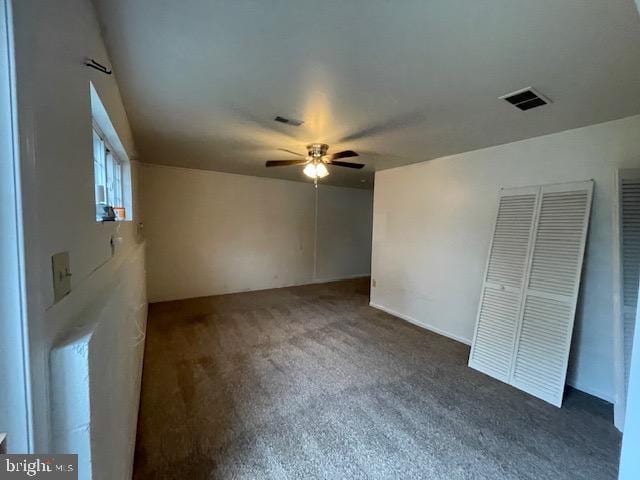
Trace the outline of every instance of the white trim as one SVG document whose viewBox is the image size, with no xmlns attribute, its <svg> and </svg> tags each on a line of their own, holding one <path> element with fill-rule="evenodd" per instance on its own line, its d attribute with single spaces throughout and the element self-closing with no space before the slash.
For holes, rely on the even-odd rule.
<svg viewBox="0 0 640 480">
<path fill-rule="evenodd" d="M 0 352 L 6 353 L 9 357 L 0 360 L 10 362 L 11 367 L 5 367 L 15 374 L 19 383 L 13 383 L 8 386 L 5 398 L 12 417 L 7 423 L 9 439 L 6 444 L 12 446 L 10 452 L 34 452 L 34 429 L 30 375 L 29 336 L 27 313 L 25 254 L 24 213 L 22 180 L 21 169 L 25 167 L 20 154 L 19 120 L 17 103 L 18 97 L 16 75 L 14 33 L 11 1 L 0 0 L 0 20 L 2 36 L 0 40 L 0 54 L 2 58 L 2 77 L 0 81 L 2 137 L 0 144 L 2 155 L 7 161 L 2 163 L 0 174 L 3 192 L 2 218 L 10 232 L 2 243 L 2 273 L 15 284 L 1 293 L 3 314 L 11 317 L 15 323 L 7 324 L 6 336 L 1 341 L 9 342 L 9 345 L 0 345 Z M 11 325 L 17 326 L 12 330 Z"/>
<path fill-rule="evenodd" d="M 49 427 L 50 423 L 48 374 L 46 365 L 43 359 L 46 354 L 41 347 L 42 342 L 36 337 L 35 341 L 31 338 L 30 325 L 43 325 L 43 296 L 39 278 L 42 255 L 40 251 L 40 226 L 38 206 L 37 158 L 37 125 L 35 119 L 36 108 L 33 103 L 34 99 L 24 82 L 20 82 L 16 68 L 12 64 L 12 76 L 15 83 L 14 92 L 15 103 L 14 108 L 17 122 L 17 130 L 15 134 L 15 150 L 19 167 L 19 180 L 17 187 L 21 202 L 20 221 L 20 236 L 22 240 L 23 306 L 23 313 L 25 317 L 23 339 L 24 344 L 25 366 L 27 373 L 27 391 L 29 415 L 30 445 L 27 453 L 49 450 Z M 6 1 L 10 13 L 12 1 Z M 13 50 L 17 56 L 21 53 L 16 51 L 14 45 Z"/>
<path fill-rule="evenodd" d="M 92 115 L 92 123 L 94 127 L 98 126 L 97 130 L 101 134 L 104 141 L 111 147 L 111 151 L 116 153 L 121 161 L 130 162 L 131 157 L 122 143 L 118 134 L 111 120 L 108 112 L 97 90 L 92 82 L 89 82 L 91 111 Z"/>
<path fill-rule="evenodd" d="M 620 186 L 621 174 L 620 169 L 616 169 L 614 176 L 614 192 L 612 204 L 613 209 L 612 216 L 612 232 L 613 260 L 612 271 L 613 277 L 612 281 L 613 319 L 613 350 L 614 398 L 614 424 L 618 430 L 623 431 L 625 415 L 625 407 L 624 356 L 624 334 L 622 308 L 622 291 L 621 246 L 622 237 L 620 232 L 621 218 L 620 212 L 621 208 L 620 196 L 621 192 Z"/>
<path fill-rule="evenodd" d="M 369 302 L 369 306 L 377 309 L 394 316 L 420 327 L 435 333 L 449 338 L 471 347 L 471 340 L 451 333 L 419 320 L 407 315 L 401 313 L 373 302 Z"/>
</svg>

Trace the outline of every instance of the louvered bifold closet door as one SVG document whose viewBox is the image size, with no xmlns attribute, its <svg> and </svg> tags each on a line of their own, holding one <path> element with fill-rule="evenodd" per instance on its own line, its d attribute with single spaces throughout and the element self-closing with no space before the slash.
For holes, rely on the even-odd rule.
<svg viewBox="0 0 640 480">
<path fill-rule="evenodd" d="M 562 402 L 577 299 L 579 288 L 593 189 L 593 181 L 541 187 L 541 197 L 534 234 L 529 273 L 527 278 L 522 315 L 514 351 L 511 384 L 559 407 Z"/>
<path fill-rule="evenodd" d="M 636 170 L 620 171 L 622 177 L 619 184 L 621 212 L 621 242 L 622 296 L 623 334 L 625 389 L 628 383 L 631 354 L 632 349 L 638 296 L 638 286 L 640 279 L 640 171 Z"/>
<path fill-rule="evenodd" d="M 502 189 L 500 197 L 497 216 L 488 258 L 473 342 L 469 360 L 469 366 L 505 382 L 509 380 L 525 276 L 539 188 Z"/>
</svg>

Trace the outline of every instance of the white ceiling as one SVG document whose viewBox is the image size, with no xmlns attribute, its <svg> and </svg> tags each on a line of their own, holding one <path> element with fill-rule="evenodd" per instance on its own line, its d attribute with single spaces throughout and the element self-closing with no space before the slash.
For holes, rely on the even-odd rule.
<svg viewBox="0 0 640 480">
<path fill-rule="evenodd" d="M 304 152 L 306 143 L 320 141 L 331 144 L 331 151 L 354 148 L 368 166 L 363 172 L 333 167 L 327 183 L 371 187 L 373 171 L 559 131 L 640 113 L 640 23 L 634 0 L 324 0 L 95 0 L 142 162 L 146 162 L 300 180 L 302 167 L 264 168 L 265 159 L 295 159 L 277 148 Z M 553 104 L 523 113 L 497 97 L 531 85 L 553 100 Z M 275 115 L 298 117 L 306 122 L 298 128 L 273 122 Z"/>
</svg>

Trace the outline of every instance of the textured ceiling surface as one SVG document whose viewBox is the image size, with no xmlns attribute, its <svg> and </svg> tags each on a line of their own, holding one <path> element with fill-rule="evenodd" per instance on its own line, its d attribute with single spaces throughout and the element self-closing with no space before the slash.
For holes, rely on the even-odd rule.
<svg viewBox="0 0 640 480">
<path fill-rule="evenodd" d="M 370 187 L 374 171 L 574 128 L 640 113 L 640 20 L 633 0 L 353 0 L 331 1 L 291 0 L 95 0 L 109 51 L 131 123 L 140 160 L 145 162 L 297 180 L 303 179 L 300 167 L 264 168 L 265 159 L 295 159 L 279 147 L 304 153 L 306 143 L 322 141 L 331 145 L 330 151 L 353 148 L 367 167 L 359 172 L 333 167 L 326 183 Z M 552 99 L 553 104 L 523 113 L 497 97 L 530 85 Z M 303 119 L 304 126 L 294 127 L 273 122 L 276 115 Z"/>
</svg>

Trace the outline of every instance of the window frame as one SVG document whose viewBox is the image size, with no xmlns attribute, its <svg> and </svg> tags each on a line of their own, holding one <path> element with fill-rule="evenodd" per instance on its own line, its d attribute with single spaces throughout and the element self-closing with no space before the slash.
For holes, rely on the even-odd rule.
<svg viewBox="0 0 640 480">
<path fill-rule="evenodd" d="M 98 203 L 98 199 L 104 199 L 105 203 L 99 204 L 103 206 L 113 202 L 113 195 L 107 198 L 107 157 L 112 160 L 116 160 L 119 165 L 120 180 L 118 190 L 121 205 L 117 206 L 124 208 L 124 217 L 117 220 L 119 222 L 133 222 L 136 215 L 136 205 L 134 199 L 134 170 L 129 150 L 125 147 L 93 83 L 89 81 L 89 88 L 91 111 L 91 126 L 104 146 L 104 196 L 96 186 L 96 171 L 94 167 L 94 202 L 96 223 L 103 223 L 103 210 Z M 92 150 L 92 159 L 95 165 L 94 149 Z M 133 153 L 133 146 L 130 142 L 129 147 Z M 110 224 L 112 220 L 110 217 L 106 222 Z M 106 149 L 112 153 L 107 156 Z"/>
<path fill-rule="evenodd" d="M 94 175 L 94 199 L 96 207 L 96 222 L 104 222 L 103 218 L 98 213 L 98 205 L 100 204 L 97 191 L 98 186 L 103 186 L 104 190 L 104 204 L 111 207 L 125 207 L 124 183 L 125 173 L 125 163 L 116 152 L 95 120 L 93 118 L 92 125 L 92 140 Z M 99 139 L 102 150 L 101 155 L 101 162 L 96 161 L 96 141 L 95 136 Z M 102 170 L 100 177 L 103 183 L 98 183 L 97 168 L 98 164 Z M 125 221 L 130 220 L 125 210 L 125 218 L 121 219 L 116 219 L 116 221 Z"/>
</svg>

